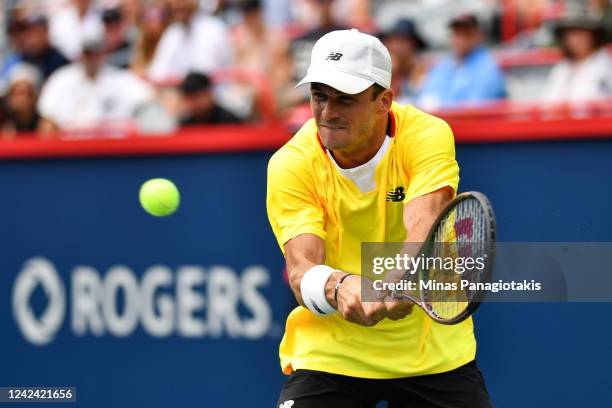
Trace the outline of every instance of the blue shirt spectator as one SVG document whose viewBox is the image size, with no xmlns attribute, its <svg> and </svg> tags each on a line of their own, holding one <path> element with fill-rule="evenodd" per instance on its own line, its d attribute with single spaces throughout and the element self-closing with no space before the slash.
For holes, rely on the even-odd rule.
<svg viewBox="0 0 612 408">
<path fill-rule="evenodd" d="M 68 59 L 55 48 L 49 42 L 47 17 L 40 15 L 31 15 L 25 17 L 20 23 L 21 32 L 22 37 L 19 42 L 19 45 L 13 54 L 9 55 L 0 70 L 0 77 L 5 79 L 8 78 L 13 67 L 22 63 L 26 63 L 35 66 L 43 76 L 43 79 L 47 79 L 53 72 L 69 63 Z"/>
<path fill-rule="evenodd" d="M 489 52 L 482 44 L 482 34 L 475 17 L 471 15 L 457 17 L 451 22 L 453 55 L 443 59 L 428 74 L 417 99 L 419 105 L 426 109 L 433 109 L 456 106 L 467 103 L 475 103 L 504 98 L 506 95 L 504 75 Z"/>
</svg>

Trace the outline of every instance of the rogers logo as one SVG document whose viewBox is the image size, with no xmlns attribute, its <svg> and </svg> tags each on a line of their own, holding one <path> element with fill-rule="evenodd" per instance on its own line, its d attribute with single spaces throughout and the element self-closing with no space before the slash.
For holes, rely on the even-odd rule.
<svg viewBox="0 0 612 408">
<path fill-rule="evenodd" d="M 56 270 L 50 262 L 42 258 L 32 258 L 25 263 L 24 267 L 17 277 L 14 284 L 12 301 L 15 320 L 25 338 L 35 345 L 45 345 L 53 340 L 64 319 L 66 302 L 64 286 Z M 38 286 L 42 287 L 47 298 L 47 304 L 45 310 L 37 318 L 30 305 L 32 295 Z"/>
<path fill-rule="evenodd" d="M 34 345 L 43 346 L 54 340 L 59 329 L 66 326 L 74 336 L 111 336 L 119 338 L 128 337 L 140 329 L 152 337 L 162 338 L 174 335 L 185 338 L 217 338 L 221 337 L 254 340 L 267 336 L 277 337 L 279 333 L 272 320 L 272 308 L 263 291 L 269 284 L 270 274 L 263 266 L 250 265 L 240 273 L 227 266 L 215 265 L 206 267 L 199 265 L 180 265 L 175 270 L 163 265 L 152 265 L 141 274 L 137 274 L 126 265 L 115 265 L 103 273 L 88 265 L 78 265 L 72 268 L 71 273 L 61 277 L 51 261 L 40 257 L 28 259 L 23 268 L 16 276 L 12 296 L 13 312 L 17 326 L 25 339 Z M 39 286 L 43 289 L 47 299 L 45 310 L 40 314 L 35 313 L 32 308 L 33 294 Z"/>
</svg>

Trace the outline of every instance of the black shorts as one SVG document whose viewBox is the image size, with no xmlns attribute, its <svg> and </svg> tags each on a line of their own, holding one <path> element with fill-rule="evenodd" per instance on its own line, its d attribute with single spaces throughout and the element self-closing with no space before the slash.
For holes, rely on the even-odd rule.
<svg viewBox="0 0 612 408">
<path fill-rule="evenodd" d="M 284 385 L 276 408 L 373 408 L 381 401 L 388 401 L 388 408 L 491 408 L 492 406 L 482 375 L 475 362 L 475 360 L 465 365 L 445 373 L 395 379 L 364 379 L 309 370 L 297 370 L 289 376 Z"/>
</svg>

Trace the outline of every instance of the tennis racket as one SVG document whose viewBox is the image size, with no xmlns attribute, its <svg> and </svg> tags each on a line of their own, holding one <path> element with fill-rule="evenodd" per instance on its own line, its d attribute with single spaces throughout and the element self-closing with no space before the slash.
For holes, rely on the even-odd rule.
<svg viewBox="0 0 612 408">
<path fill-rule="evenodd" d="M 415 291 L 392 291 L 391 296 L 396 299 L 409 299 L 418 305 L 435 321 L 448 325 L 460 323 L 474 313 L 484 296 L 484 290 L 478 288 L 478 284 L 489 282 L 494 264 L 494 247 L 496 235 L 496 224 L 492 207 L 486 196 L 478 192 L 466 192 L 459 195 L 449 203 L 434 223 L 425 241 L 417 254 L 422 262 L 412 262 L 413 268 L 404 273 L 403 279 L 414 282 Z M 471 257 L 475 262 L 467 262 L 474 267 L 468 269 L 465 261 Z"/>
</svg>

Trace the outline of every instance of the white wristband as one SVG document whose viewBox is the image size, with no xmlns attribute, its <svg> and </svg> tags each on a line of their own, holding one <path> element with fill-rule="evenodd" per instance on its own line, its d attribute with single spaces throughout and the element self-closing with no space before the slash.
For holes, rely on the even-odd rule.
<svg viewBox="0 0 612 408">
<path fill-rule="evenodd" d="M 337 311 L 328 303 L 325 294 L 325 290 L 326 284 L 330 276 L 335 270 L 329 266 L 323 265 L 316 265 L 307 271 L 303 276 L 300 285 L 300 290 L 304 303 L 309 310 L 315 314 L 321 316 L 332 314 Z"/>
</svg>

